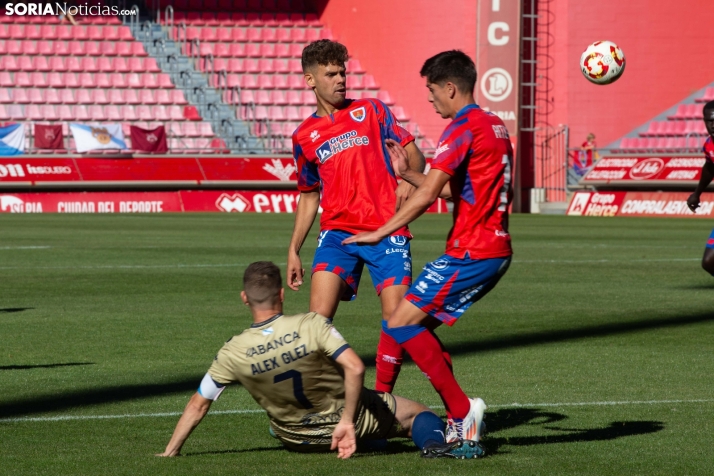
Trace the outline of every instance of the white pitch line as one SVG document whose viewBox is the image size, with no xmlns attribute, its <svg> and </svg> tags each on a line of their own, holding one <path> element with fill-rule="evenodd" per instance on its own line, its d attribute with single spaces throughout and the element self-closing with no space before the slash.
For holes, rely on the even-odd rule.
<svg viewBox="0 0 714 476">
<path fill-rule="evenodd" d="M 489 404 L 489 408 L 513 408 L 536 407 L 558 407 L 581 406 L 613 406 L 638 405 L 683 404 L 714 403 L 714 399 L 699 399 L 683 400 L 656 400 L 622 401 L 580 402 L 545 403 L 521 403 L 499 404 Z M 158 413 L 121 414 L 113 415 L 72 415 L 48 417 L 25 417 L 0 419 L 0 423 L 27 422 L 44 422 L 117 419 L 169 417 L 181 416 L 182 412 L 164 412 Z M 262 409 L 222 410 L 209 412 L 208 415 L 255 414 L 265 413 Z M 435 405 L 431 409 L 443 409 L 443 406 Z"/>
<path fill-rule="evenodd" d="M 195 268 L 207 268 L 230 267 L 242 267 L 247 266 L 251 263 L 235 263 L 231 264 L 186 264 L 164 265 L 110 265 L 88 266 L 38 266 L 34 267 L 30 266 L 8 266 L 0 267 L 0 269 L 42 269 L 46 270 L 51 269 L 56 269 L 60 270 L 65 269 L 172 269 Z M 277 265 L 284 265 L 287 263 L 274 263 Z"/>
<path fill-rule="evenodd" d="M 1 246 L 0 250 L 16 250 L 35 249 L 46 249 L 53 248 L 50 246 Z"/>
</svg>

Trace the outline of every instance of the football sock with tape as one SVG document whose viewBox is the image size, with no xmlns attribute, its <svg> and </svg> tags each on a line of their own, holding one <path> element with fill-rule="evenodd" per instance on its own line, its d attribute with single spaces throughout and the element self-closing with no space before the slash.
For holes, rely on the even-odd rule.
<svg viewBox="0 0 714 476">
<path fill-rule="evenodd" d="M 392 393 L 393 389 L 401 368 L 403 360 L 404 350 L 402 346 L 392 337 L 382 330 L 377 348 L 376 369 L 376 377 L 375 390 L 388 393 Z M 383 321 L 383 327 L 386 327 L 386 321 Z"/>
<path fill-rule="evenodd" d="M 418 326 L 406 326 L 388 329 L 387 332 L 399 342 L 419 368 L 428 378 L 441 398 L 449 415 L 454 418 L 465 418 L 470 410 L 470 404 L 469 400 L 455 379 L 448 360 L 444 356 L 444 351 L 435 334 L 422 326 L 421 332 L 405 328 L 414 328 Z M 400 342 L 401 337 L 410 336 L 409 338 Z"/>
<path fill-rule="evenodd" d="M 424 411 L 416 416 L 413 421 L 411 431 L 413 440 L 415 444 L 419 449 L 423 449 L 427 446 L 445 443 L 445 424 L 437 415 L 430 411 Z"/>
</svg>

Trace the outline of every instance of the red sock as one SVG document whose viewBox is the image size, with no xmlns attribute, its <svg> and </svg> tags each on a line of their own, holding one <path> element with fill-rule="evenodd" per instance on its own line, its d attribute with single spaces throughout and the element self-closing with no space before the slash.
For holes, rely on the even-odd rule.
<svg viewBox="0 0 714 476">
<path fill-rule="evenodd" d="M 433 333 L 434 336 L 438 342 L 441 348 L 442 355 L 449 369 L 453 376 L 453 365 L 452 360 L 450 355 L 441 341 L 437 334 Z M 453 415 L 446 409 L 446 414 L 447 418 L 453 418 Z"/>
<path fill-rule="evenodd" d="M 403 343 L 402 347 L 406 350 L 422 372 L 427 376 L 444 403 L 447 413 L 456 418 L 465 418 L 470 410 L 470 401 L 457 382 L 444 356 L 439 341 L 432 332 L 427 330 Z"/>
<path fill-rule="evenodd" d="M 392 393 L 394 386 L 402 365 L 404 350 L 402 346 L 396 342 L 396 340 L 382 331 L 380 337 L 377 350 L 376 367 L 376 377 L 375 390 L 388 393 Z"/>
</svg>

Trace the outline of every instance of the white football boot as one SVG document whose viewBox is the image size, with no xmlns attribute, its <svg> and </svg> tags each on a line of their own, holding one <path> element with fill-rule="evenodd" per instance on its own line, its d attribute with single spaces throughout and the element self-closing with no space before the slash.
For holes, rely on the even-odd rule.
<svg viewBox="0 0 714 476">
<path fill-rule="evenodd" d="M 484 412 L 487 408 L 485 402 L 480 398 L 470 399 L 470 411 L 464 419 L 453 418 L 447 420 L 446 442 L 451 443 L 458 440 L 480 441 L 486 431 L 486 427 L 483 421 L 484 417 Z"/>
</svg>

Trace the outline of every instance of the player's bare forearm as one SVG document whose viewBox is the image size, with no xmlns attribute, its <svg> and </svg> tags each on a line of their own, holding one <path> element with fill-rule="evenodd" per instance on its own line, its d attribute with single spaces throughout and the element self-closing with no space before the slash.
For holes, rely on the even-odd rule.
<svg viewBox="0 0 714 476">
<path fill-rule="evenodd" d="M 701 194 L 707 188 L 714 178 L 714 163 L 707 160 L 702 168 L 699 182 L 694 192 L 687 198 L 687 204 L 691 211 L 695 211 L 699 207 Z"/>
<path fill-rule="evenodd" d="M 209 410 L 213 401 L 204 398 L 199 393 L 195 393 L 190 400 L 183 413 L 164 452 L 155 456 L 171 457 L 180 455 L 181 448 L 194 429 L 198 426 Z"/>
<path fill-rule="evenodd" d="M 296 211 L 293 233 L 290 241 L 289 251 L 298 254 L 311 228 L 317 214 L 319 207 L 320 199 L 319 190 L 307 192 L 301 192 Z"/>
<path fill-rule="evenodd" d="M 391 219 L 376 231 L 360 233 L 348 238 L 342 242 L 343 244 L 358 243 L 375 243 L 397 230 L 413 221 L 425 212 L 432 203 L 438 198 L 441 191 L 448 182 L 450 176 L 446 173 L 437 169 L 431 169 L 422 184 L 413 195 L 400 209 Z"/>
<path fill-rule="evenodd" d="M 359 400 L 364 383 L 364 377 L 365 369 L 364 364 L 359 356 L 351 349 L 347 349 L 337 358 L 336 362 L 344 369 L 345 401 L 345 405 L 340 422 L 347 424 L 354 424 Z"/>
<path fill-rule="evenodd" d="M 424 172 L 426 163 L 425 156 L 421 151 L 416 145 L 413 140 L 404 147 L 407 154 L 408 160 L 408 164 L 410 169 L 421 174 Z"/>
</svg>

